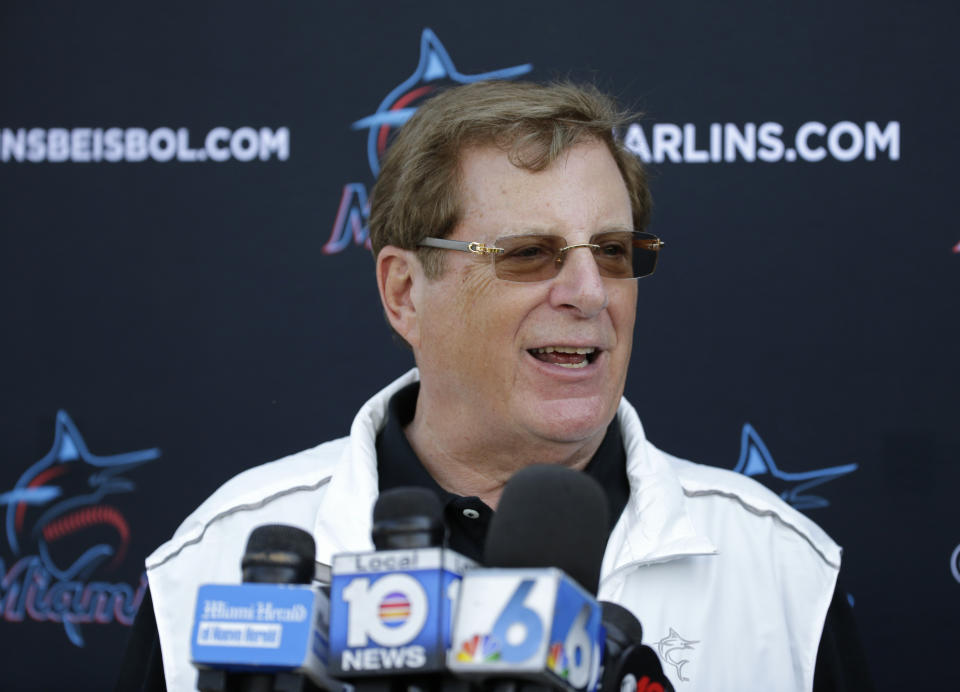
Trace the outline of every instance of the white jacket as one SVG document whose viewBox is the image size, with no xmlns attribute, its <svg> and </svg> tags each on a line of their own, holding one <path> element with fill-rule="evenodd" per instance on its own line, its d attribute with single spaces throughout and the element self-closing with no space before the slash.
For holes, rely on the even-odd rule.
<svg viewBox="0 0 960 692">
<path fill-rule="evenodd" d="M 599 598 L 620 603 L 635 613 L 643 625 L 644 643 L 656 650 L 678 691 L 811 691 L 819 638 L 840 565 L 841 550 L 821 529 L 762 486 L 743 475 L 674 458 L 648 443 L 635 409 L 624 399 L 617 410 L 626 450 L 630 493 L 628 503 L 609 539 L 602 566 Z M 146 564 L 160 638 L 168 690 L 195 690 L 196 672 L 189 662 L 189 640 L 197 588 L 203 583 L 234 583 L 240 580 L 240 559 L 250 532 L 259 525 L 278 522 L 299 526 L 315 536 L 318 562 L 329 565 L 334 553 L 371 550 L 371 511 L 379 490 L 374 440 L 384 423 L 390 396 L 419 376 L 415 369 L 381 391 L 359 410 L 348 436 L 246 471 L 227 482 L 186 519 L 170 540 L 148 557 Z"/>
</svg>

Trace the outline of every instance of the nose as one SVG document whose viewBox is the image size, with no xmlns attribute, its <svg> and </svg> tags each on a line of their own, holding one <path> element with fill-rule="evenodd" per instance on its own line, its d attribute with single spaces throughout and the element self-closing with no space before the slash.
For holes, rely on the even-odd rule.
<svg viewBox="0 0 960 692">
<path fill-rule="evenodd" d="M 608 306 L 609 298 L 604 280 L 600 275 L 599 269 L 589 246 L 579 245 L 568 249 L 563 255 L 563 262 L 560 272 L 553 281 L 550 299 L 553 306 L 569 311 L 573 311 L 586 318 L 593 318 Z"/>
</svg>

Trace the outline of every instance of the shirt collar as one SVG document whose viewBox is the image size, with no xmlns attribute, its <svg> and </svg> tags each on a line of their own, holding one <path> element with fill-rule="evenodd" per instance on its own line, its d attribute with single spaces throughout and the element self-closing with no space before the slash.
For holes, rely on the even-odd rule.
<svg viewBox="0 0 960 692">
<path fill-rule="evenodd" d="M 432 478 L 414 452 L 403 430 L 413 420 L 420 383 L 414 382 L 397 391 L 390 399 L 385 424 L 376 441 L 379 476 L 378 484 L 380 492 L 394 488 L 412 486 L 425 488 L 434 492 L 444 505 L 450 547 L 477 561 L 481 561 L 483 544 L 493 511 L 478 498 L 460 496 L 445 490 Z M 615 526 L 628 501 L 630 490 L 626 467 L 626 457 L 619 424 L 615 419 L 608 427 L 604 439 L 584 471 L 600 483 L 606 494 L 610 511 L 610 530 Z"/>
</svg>

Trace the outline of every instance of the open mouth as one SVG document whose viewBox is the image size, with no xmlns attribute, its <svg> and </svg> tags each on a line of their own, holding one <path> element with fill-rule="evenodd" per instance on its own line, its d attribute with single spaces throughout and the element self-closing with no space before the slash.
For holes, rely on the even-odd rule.
<svg viewBox="0 0 960 692">
<path fill-rule="evenodd" d="M 547 346 L 527 350 L 533 357 L 543 362 L 557 365 L 568 368 L 582 368 L 594 362 L 600 351 L 594 347 Z"/>
</svg>

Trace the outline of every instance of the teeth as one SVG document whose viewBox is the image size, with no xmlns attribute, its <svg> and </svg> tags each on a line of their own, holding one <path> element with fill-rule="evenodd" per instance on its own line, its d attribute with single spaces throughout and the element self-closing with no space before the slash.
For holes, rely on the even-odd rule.
<svg viewBox="0 0 960 692">
<path fill-rule="evenodd" d="M 578 363 L 557 363 L 561 367 L 570 368 L 574 368 L 574 369 L 586 367 L 589 361 L 584 360 Z"/>
<path fill-rule="evenodd" d="M 596 349 L 592 347 L 579 347 L 550 346 L 533 349 L 532 350 L 537 353 L 551 353 L 553 352 L 584 355 L 593 353 Z M 572 367 L 583 367 L 578 365 Z"/>
</svg>

